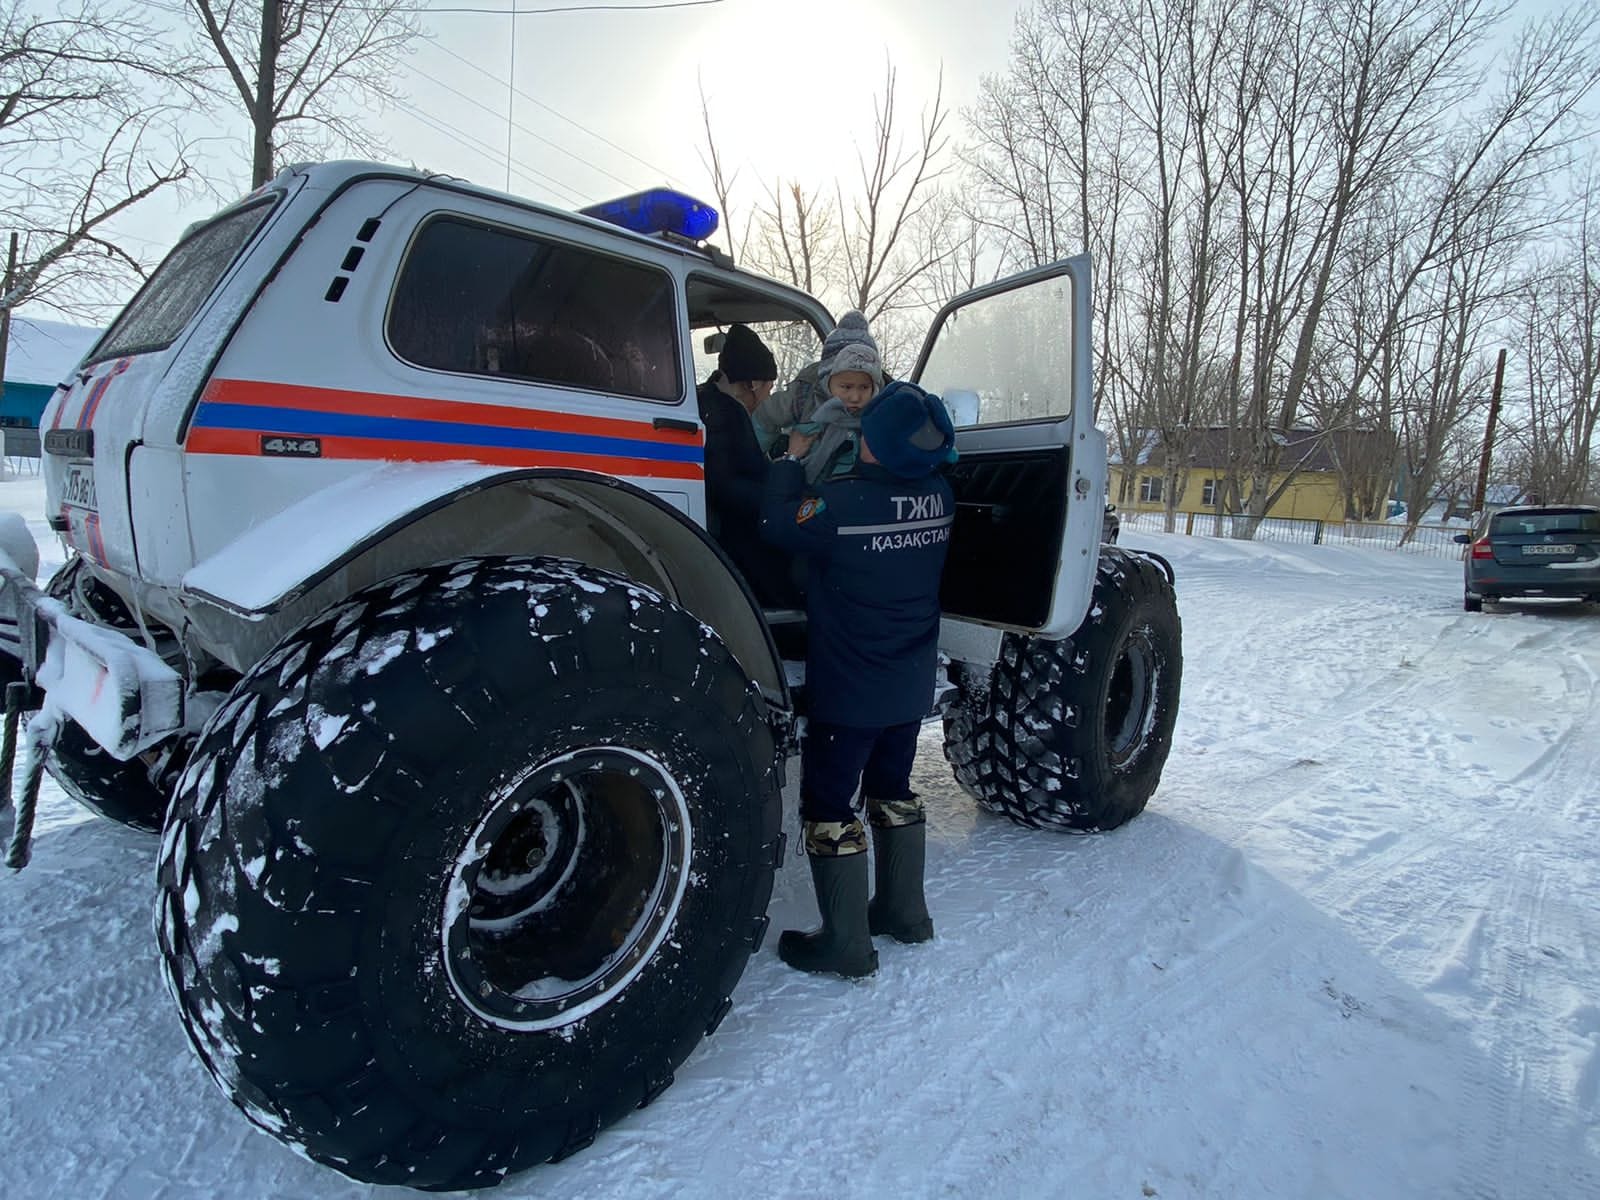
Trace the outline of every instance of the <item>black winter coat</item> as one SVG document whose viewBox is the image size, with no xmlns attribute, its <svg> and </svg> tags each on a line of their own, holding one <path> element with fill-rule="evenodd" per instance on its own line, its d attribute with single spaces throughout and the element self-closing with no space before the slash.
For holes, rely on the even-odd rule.
<svg viewBox="0 0 1600 1200">
<path fill-rule="evenodd" d="M 932 709 L 940 615 L 939 590 L 954 514 L 954 497 L 948 482 L 938 473 L 916 480 L 902 479 L 874 464 L 860 464 L 853 473 L 822 485 L 813 497 L 804 497 L 804 469 L 798 462 L 780 461 L 770 469 L 762 512 L 762 535 L 774 544 L 807 558 L 808 665 L 809 716 L 819 721 L 861 728 L 880 728 L 923 719 Z"/>
<path fill-rule="evenodd" d="M 750 416 L 736 400 L 719 390 L 715 375 L 697 388 L 698 407 L 705 430 L 705 477 L 709 530 L 751 585 L 761 603 L 769 607 L 790 607 L 800 603 L 787 559 L 759 536 L 760 509 L 770 462 L 761 451 Z"/>
</svg>

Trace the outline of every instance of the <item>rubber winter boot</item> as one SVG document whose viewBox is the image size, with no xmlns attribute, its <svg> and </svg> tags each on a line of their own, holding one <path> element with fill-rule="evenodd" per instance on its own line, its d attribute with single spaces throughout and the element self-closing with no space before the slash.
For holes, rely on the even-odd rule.
<svg viewBox="0 0 1600 1200">
<path fill-rule="evenodd" d="M 813 882 L 823 923 L 822 929 L 808 933 L 792 930 L 782 932 L 778 946 L 779 957 L 787 964 L 799 970 L 815 973 L 833 973 L 852 978 L 874 974 L 878 966 L 878 955 L 872 944 L 867 923 L 868 861 L 865 852 L 838 856 L 808 856 Z"/>
<path fill-rule="evenodd" d="M 923 943 L 933 937 L 933 924 L 926 906 L 923 883 L 926 851 L 926 822 L 920 821 L 912 824 L 872 827 L 877 882 L 876 893 L 869 904 L 868 915 L 870 934 L 889 936 L 903 943 Z"/>
</svg>

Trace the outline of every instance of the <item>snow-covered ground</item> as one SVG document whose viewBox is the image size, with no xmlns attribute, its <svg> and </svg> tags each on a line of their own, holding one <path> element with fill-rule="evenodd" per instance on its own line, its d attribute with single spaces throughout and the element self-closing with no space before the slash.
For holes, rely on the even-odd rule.
<svg viewBox="0 0 1600 1200">
<path fill-rule="evenodd" d="M 1182 709 L 1168 772 L 1146 815 L 1112 835 L 1079 839 L 1026 831 L 974 811 L 943 766 L 936 731 L 925 735 L 918 780 L 931 808 L 929 892 L 939 937 L 927 946 L 880 943 L 881 972 L 864 983 L 798 976 L 776 960 L 772 936 L 739 985 L 732 1014 L 679 1072 L 676 1086 L 572 1160 L 511 1180 L 503 1197 L 830 1196 L 1483 1198 L 1600 1196 L 1600 613 L 1529 605 L 1475 616 L 1461 612 L 1458 563 L 1367 550 L 1235 543 L 1131 532 L 1126 540 L 1170 556 L 1177 569 L 1187 657 Z M 33 866 L 0 880 L 0 1188 L 5 1197 L 349 1197 L 378 1194 L 300 1159 L 248 1125 L 201 1073 L 158 978 L 150 921 L 155 841 L 81 814 L 48 784 Z M 790 859 L 771 909 L 775 929 L 811 922 L 804 863 Z M 38 515 L 36 482 L 0 482 L 0 506 Z"/>
</svg>

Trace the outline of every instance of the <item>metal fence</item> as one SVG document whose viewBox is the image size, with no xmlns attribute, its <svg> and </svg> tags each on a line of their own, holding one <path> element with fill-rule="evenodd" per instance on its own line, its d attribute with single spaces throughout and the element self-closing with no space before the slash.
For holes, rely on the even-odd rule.
<svg viewBox="0 0 1600 1200">
<path fill-rule="evenodd" d="M 20 427 L 0 427 L 0 470 L 8 475 L 37 474 L 40 468 L 41 440 L 39 430 Z"/>
<path fill-rule="evenodd" d="M 1438 525 L 1420 525 L 1402 545 L 1406 525 L 1380 522 L 1339 522 L 1291 518 L 1264 518 L 1206 513 L 1193 514 L 1177 513 L 1175 531 L 1186 535 L 1317 545 L 1336 545 L 1391 550 L 1442 558 L 1459 558 L 1463 548 L 1452 540 L 1464 528 Z M 1163 533 L 1165 525 L 1163 512 L 1136 512 L 1119 510 L 1123 529 Z"/>
</svg>

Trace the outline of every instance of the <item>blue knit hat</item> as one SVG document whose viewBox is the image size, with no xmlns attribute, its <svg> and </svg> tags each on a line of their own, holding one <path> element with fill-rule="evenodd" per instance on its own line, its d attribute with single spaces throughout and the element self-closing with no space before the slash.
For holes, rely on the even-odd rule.
<svg viewBox="0 0 1600 1200">
<path fill-rule="evenodd" d="M 941 399 L 906 381 L 896 381 L 884 388 L 861 413 L 861 433 L 876 461 L 893 474 L 906 479 L 922 478 L 955 456 L 955 430 Z"/>
</svg>

